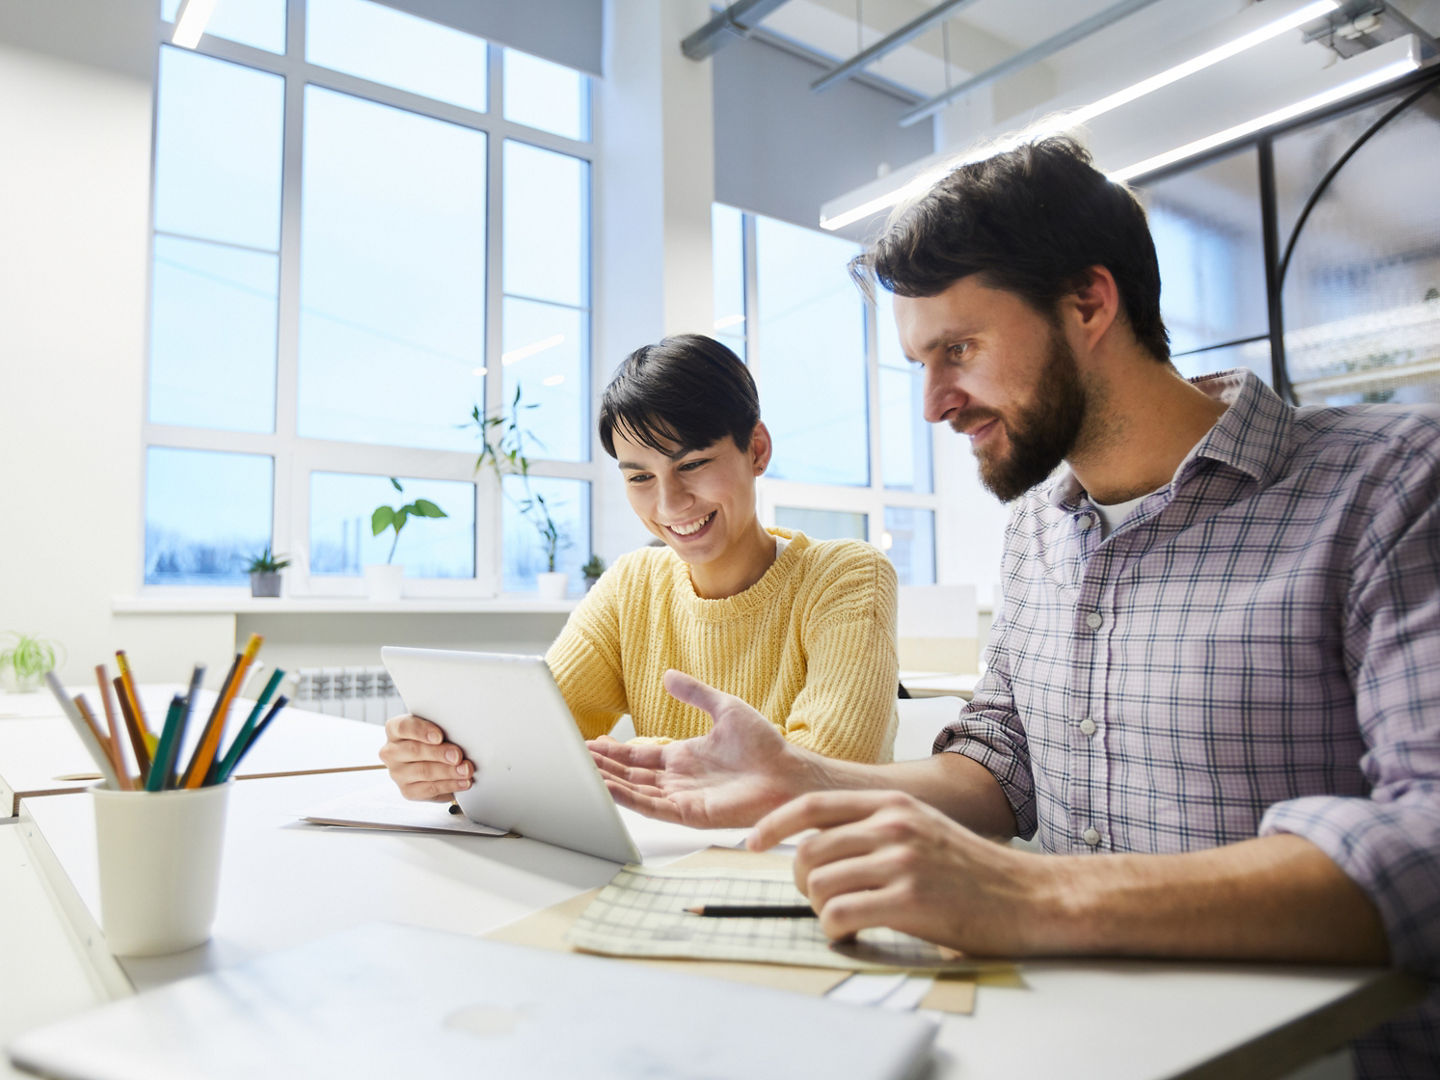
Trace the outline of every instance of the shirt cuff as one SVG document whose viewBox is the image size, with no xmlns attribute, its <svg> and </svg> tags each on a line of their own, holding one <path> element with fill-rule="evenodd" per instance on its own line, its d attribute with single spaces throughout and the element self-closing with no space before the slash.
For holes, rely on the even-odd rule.
<svg viewBox="0 0 1440 1080">
<path fill-rule="evenodd" d="M 935 753 L 947 752 L 961 755 L 975 761 L 987 769 L 999 784 L 1016 820 L 1016 835 L 1022 839 L 1030 840 L 1036 832 L 1037 818 L 1033 781 L 1027 756 L 1020 760 L 1010 748 L 994 746 L 975 731 L 961 728 L 962 721 L 947 726 L 937 738 L 934 748 Z"/>
<path fill-rule="evenodd" d="M 1389 801 L 1355 797 L 1311 796 L 1271 805 L 1261 820 L 1259 835 L 1294 834 L 1313 842 L 1362 888 L 1377 907 L 1388 938 L 1394 965 L 1433 977 L 1440 973 L 1440 789 L 1413 785 L 1401 798 Z"/>
</svg>

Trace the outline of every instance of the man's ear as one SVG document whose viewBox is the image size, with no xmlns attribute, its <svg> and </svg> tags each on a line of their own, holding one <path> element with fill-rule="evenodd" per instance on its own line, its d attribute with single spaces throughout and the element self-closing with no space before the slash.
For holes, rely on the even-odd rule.
<svg viewBox="0 0 1440 1080">
<path fill-rule="evenodd" d="M 1070 317 L 1066 319 L 1088 347 L 1093 349 L 1118 319 L 1121 309 L 1118 287 L 1111 272 L 1105 266 L 1097 265 L 1086 270 L 1086 281 L 1060 301 L 1062 312 Z"/>
<path fill-rule="evenodd" d="M 759 476 L 765 472 L 773 452 L 773 442 L 767 427 L 763 422 L 757 422 L 751 436 L 749 452 L 754 470 L 754 475 Z"/>
</svg>

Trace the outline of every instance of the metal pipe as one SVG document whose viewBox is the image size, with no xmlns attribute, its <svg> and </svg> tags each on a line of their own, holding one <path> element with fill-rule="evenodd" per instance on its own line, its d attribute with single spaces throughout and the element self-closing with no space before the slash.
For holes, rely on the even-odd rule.
<svg viewBox="0 0 1440 1080">
<path fill-rule="evenodd" d="M 689 59 L 698 61 L 708 57 L 737 38 L 743 38 L 763 19 L 783 4 L 786 0 L 737 0 L 683 40 L 681 46 L 683 54 Z"/>
<path fill-rule="evenodd" d="M 1029 66 L 1157 1 L 1155 0 L 1122 0 L 1122 1 L 1027 49 L 949 89 L 903 115 L 900 119 L 901 126 L 909 126 L 932 115 L 954 100 L 977 88 L 988 84 L 1016 70 Z"/>
<path fill-rule="evenodd" d="M 809 86 L 812 91 L 819 91 L 825 89 L 910 41 L 950 15 L 953 10 L 969 6 L 976 0 L 946 0 L 927 12 L 898 29 L 849 59 L 832 68 Z"/>
</svg>

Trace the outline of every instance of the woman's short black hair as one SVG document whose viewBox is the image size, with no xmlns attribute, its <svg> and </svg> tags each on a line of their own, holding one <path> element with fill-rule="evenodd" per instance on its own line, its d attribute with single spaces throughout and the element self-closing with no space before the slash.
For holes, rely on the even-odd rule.
<svg viewBox="0 0 1440 1080">
<path fill-rule="evenodd" d="M 915 203 L 897 212 L 880 237 L 851 263 L 851 272 L 868 293 L 874 278 L 896 295 L 914 298 L 938 295 L 959 279 L 975 274 L 982 284 L 1015 293 L 1049 316 L 1062 296 L 1086 284 L 1090 267 L 1104 265 L 1115 279 L 1124 313 L 1138 342 L 1159 361 L 1169 360 L 1168 336 L 1160 311 L 1160 277 L 1155 249 L 1142 206 L 1127 188 L 1094 169 L 1089 153 L 1073 138 L 1055 135 L 954 169 Z"/>
<path fill-rule="evenodd" d="M 747 450 L 759 416 L 758 391 L 747 367 L 728 347 L 705 335 L 685 334 L 666 337 L 660 342 L 637 349 L 625 359 L 603 393 L 598 420 L 599 435 L 606 453 L 615 458 L 614 438 L 617 429 L 641 444 L 672 456 L 702 449 L 729 435 L 741 450 Z"/>
</svg>

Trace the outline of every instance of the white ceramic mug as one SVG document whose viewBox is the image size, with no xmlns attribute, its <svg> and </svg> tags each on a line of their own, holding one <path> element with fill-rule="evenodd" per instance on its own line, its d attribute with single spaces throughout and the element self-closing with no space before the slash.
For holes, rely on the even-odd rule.
<svg viewBox="0 0 1440 1080">
<path fill-rule="evenodd" d="M 198 788 L 160 792 L 115 791 L 102 787 L 92 789 L 97 831 L 102 927 L 111 953 L 123 956 L 151 956 L 189 949 L 208 940 L 216 911 L 227 801 L 232 782 Z"/>
</svg>

